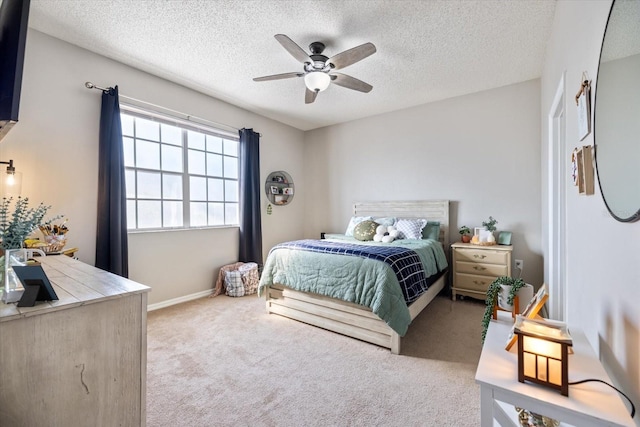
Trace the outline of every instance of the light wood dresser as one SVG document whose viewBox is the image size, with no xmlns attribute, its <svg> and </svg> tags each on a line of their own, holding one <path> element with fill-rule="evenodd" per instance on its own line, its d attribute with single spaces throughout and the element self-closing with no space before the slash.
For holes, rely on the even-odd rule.
<svg viewBox="0 0 640 427">
<path fill-rule="evenodd" d="M 486 246 L 458 242 L 451 245 L 453 266 L 452 297 L 455 301 L 457 295 L 467 296 L 484 300 L 489 285 L 499 276 L 511 276 L 511 258 L 513 246 L 494 245 Z"/>
<path fill-rule="evenodd" d="M 59 298 L 59 301 L 39 302 L 33 307 L 21 307 L 0 302 L 0 425 L 4 427 L 23 426 L 144 426 L 146 422 L 146 320 L 148 287 L 65 256 L 38 257 Z"/>
</svg>

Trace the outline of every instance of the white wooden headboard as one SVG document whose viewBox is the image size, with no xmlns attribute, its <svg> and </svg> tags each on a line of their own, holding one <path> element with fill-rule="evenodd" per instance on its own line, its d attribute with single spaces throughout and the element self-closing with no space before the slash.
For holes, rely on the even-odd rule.
<svg viewBox="0 0 640 427">
<path fill-rule="evenodd" d="M 440 240 L 443 244 L 446 252 L 449 247 L 449 200 L 420 200 L 418 201 L 382 201 L 360 202 L 354 203 L 354 215 L 361 216 L 374 216 L 378 217 L 389 216 L 409 218 L 425 218 L 430 221 L 438 221 L 440 224 Z"/>
</svg>

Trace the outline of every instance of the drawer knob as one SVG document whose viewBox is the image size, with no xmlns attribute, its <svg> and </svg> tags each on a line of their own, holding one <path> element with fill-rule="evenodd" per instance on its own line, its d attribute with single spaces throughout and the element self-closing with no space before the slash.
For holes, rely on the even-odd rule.
<svg viewBox="0 0 640 427">
<path fill-rule="evenodd" d="M 487 269 L 484 267 L 478 266 L 474 266 L 473 269 L 477 271 L 483 271 Z"/>
<path fill-rule="evenodd" d="M 474 280 L 474 284 L 479 285 L 485 285 L 485 282 L 484 281 L 480 281 Z"/>
<path fill-rule="evenodd" d="M 482 259 L 486 258 L 486 255 L 484 255 L 474 254 L 474 258 Z"/>
</svg>

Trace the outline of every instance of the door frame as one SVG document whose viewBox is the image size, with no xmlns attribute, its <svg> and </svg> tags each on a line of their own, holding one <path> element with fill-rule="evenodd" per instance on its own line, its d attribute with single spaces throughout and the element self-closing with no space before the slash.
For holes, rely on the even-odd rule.
<svg viewBox="0 0 640 427">
<path fill-rule="evenodd" d="M 566 238 L 566 198 L 567 176 L 568 172 L 566 154 L 566 106 L 565 73 L 562 73 L 548 116 L 548 233 L 547 247 L 549 271 L 548 284 L 550 293 L 549 306 L 549 318 L 567 322 L 567 298 L 566 291 L 567 287 L 566 264 L 567 257 Z"/>
</svg>

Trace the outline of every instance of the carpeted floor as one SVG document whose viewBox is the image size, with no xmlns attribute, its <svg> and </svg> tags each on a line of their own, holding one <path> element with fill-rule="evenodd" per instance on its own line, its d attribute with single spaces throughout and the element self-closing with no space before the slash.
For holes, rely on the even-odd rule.
<svg viewBox="0 0 640 427">
<path fill-rule="evenodd" d="M 438 297 L 414 320 L 402 342 L 401 355 L 393 355 L 386 349 L 278 316 L 266 314 L 264 301 L 255 295 L 239 298 L 221 297 L 205 298 L 148 313 L 147 426 L 414 426 L 479 426 L 480 389 L 473 380 L 481 349 L 480 336 L 484 303 L 470 300 L 452 302 L 448 297 Z"/>
</svg>

